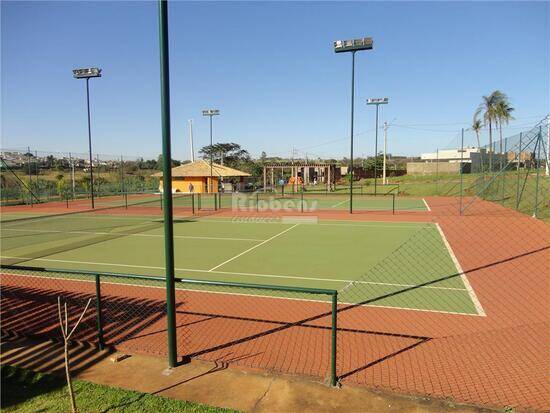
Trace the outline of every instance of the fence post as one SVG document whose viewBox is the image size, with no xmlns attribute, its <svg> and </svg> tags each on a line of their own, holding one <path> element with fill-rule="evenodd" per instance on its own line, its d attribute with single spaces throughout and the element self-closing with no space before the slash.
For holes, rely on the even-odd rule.
<svg viewBox="0 0 550 413">
<path fill-rule="evenodd" d="M 464 144 L 464 128 L 462 128 L 461 133 L 461 147 L 460 168 L 460 206 L 459 211 L 460 215 L 462 215 L 463 195 L 463 164 Z"/>
<path fill-rule="evenodd" d="M 192 211 L 193 216 L 195 213 L 195 198 L 194 193 L 191 193 L 191 197 Z"/>
<path fill-rule="evenodd" d="M 197 195 L 198 209 L 200 212 L 201 208 L 201 199 L 202 201 L 201 193 L 198 193 Z"/>
<path fill-rule="evenodd" d="M 505 197 L 505 190 L 506 174 L 506 170 L 508 165 L 507 144 L 508 138 L 504 138 L 504 154 L 500 154 L 505 156 L 504 163 L 504 170 L 501 170 L 502 176 L 502 202 L 504 205 Z"/>
<path fill-rule="evenodd" d="M 522 140 L 522 132 L 520 132 L 519 139 L 519 145 L 517 161 L 517 178 L 516 199 L 516 210 L 520 209 L 519 208 L 520 198 L 519 190 L 520 186 L 520 168 L 521 160 Z"/>
<path fill-rule="evenodd" d="M 331 372 L 330 383 L 332 387 L 337 386 L 338 382 L 337 373 L 337 314 L 338 310 L 337 308 L 338 296 L 338 292 L 334 291 L 332 298 L 332 320 L 331 343 Z"/>
<path fill-rule="evenodd" d="M 542 135 L 542 126 L 539 126 L 539 135 L 537 141 L 538 146 L 537 157 L 535 160 L 536 170 L 535 198 L 534 209 L 533 217 L 537 219 L 538 207 L 538 199 L 539 181 L 541 165 L 541 157 Z"/>
<path fill-rule="evenodd" d="M 103 325 L 101 303 L 101 296 L 100 275 L 95 273 L 96 302 L 96 323 L 98 334 L 98 338 L 99 350 L 103 350 L 105 346 L 104 343 L 103 329 Z"/>
<path fill-rule="evenodd" d="M 436 154 L 436 191 L 436 195 L 439 195 L 439 175 L 438 171 L 439 159 L 439 150 L 437 147 Z"/>
</svg>

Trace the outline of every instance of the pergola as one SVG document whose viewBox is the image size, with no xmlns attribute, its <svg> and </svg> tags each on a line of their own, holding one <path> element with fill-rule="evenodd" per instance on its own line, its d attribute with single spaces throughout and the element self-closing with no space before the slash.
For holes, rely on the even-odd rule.
<svg viewBox="0 0 550 413">
<path fill-rule="evenodd" d="M 307 162 L 296 161 L 294 162 L 282 162 L 265 164 L 263 168 L 263 189 L 265 193 L 268 186 L 268 175 L 271 189 L 275 187 L 275 170 L 278 170 L 282 176 L 286 170 L 290 170 L 291 177 L 294 177 L 294 187 L 296 188 L 298 184 L 298 177 L 301 177 L 305 185 L 312 183 L 316 177 L 318 182 L 323 183 L 327 186 L 327 190 L 329 190 L 333 187 L 334 183 L 338 177 L 336 177 L 337 172 L 336 163 L 318 162 Z"/>
</svg>

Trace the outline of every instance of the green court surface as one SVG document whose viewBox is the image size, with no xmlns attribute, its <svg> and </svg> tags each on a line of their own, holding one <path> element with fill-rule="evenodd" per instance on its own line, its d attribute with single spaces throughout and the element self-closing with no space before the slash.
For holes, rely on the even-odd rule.
<svg viewBox="0 0 550 413">
<path fill-rule="evenodd" d="M 187 278 L 342 290 L 341 299 L 347 302 L 390 307 L 470 314 L 478 314 L 477 300 L 465 277 L 458 275 L 457 262 L 440 228 L 430 223 L 326 221 L 311 223 L 280 221 L 241 221 L 217 218 L 179 219 L 174 223 L 175 241 L 176 275 Z M 80 213 L 36 219 L 21 219 L 21 214 L 2 214 L 1 254 L 3 263 L 61 269 L 101 271 L 163 276 L 164 251 L 162 222 L 156 217 Z M 425 263 L 422 268 L 392 263 L 407 246 L 414 248 L 414 260 Z"/>
<path fill-rule="evenodd" d="M 278 210 L 282 209 L 298 211 L 333 210 L 339 210 L 348 209 L 350 204 L 349 194 L 321 193 L 310 193 L 306 192 L 303 194 L 299 193 L 280 195 L 273 195 L 268 193 L 248 194 L 235 195 L 231 201 L 234 208 L 238 206 L 253 209 L 268 210 Z M 425 201 L 421 198 L 415 198 L 399 197 L 389 194 L 380 195 L 364 194 L 357 193 L 353 195 L 353 208 L 357 210 L 374 211 L 427 211 L 428 207 Z"/>
<path fill-rule="evenodd" d="M 285 195 L 259 192 L 255 193 L 217 194 L 217 201 L 213 194 L 194 194 L 193 198 L 190 194 L 173 194 L 173 207 L 184 207 L 191 208 L 194 203 L 195 209 L 213 209 L 216 201 L 222 208 L 227 208 L 247 210 L 286 210 L 311 212 L 317 210 L 344 210 L 349 208 L 349 194 L 341 193 L 317 193 L 313 192 L 297 193 L 289 193 Z M 362 194 L 358 192 L 353 199 L 353 206 L 355 210 L 376 211 L 428 211 L 428 205 L 422 198 L 399 197 L 392 194 Z M 162 200 L 161 194 L 143 194 L 129 195 L 127 199 L 128 205 L 137 205 L 145 207 L 160 208 Z M 115 206 L 124 204 L 124 198 L 115 196 L 96 200 L 98 206 Z"/>
</svg>

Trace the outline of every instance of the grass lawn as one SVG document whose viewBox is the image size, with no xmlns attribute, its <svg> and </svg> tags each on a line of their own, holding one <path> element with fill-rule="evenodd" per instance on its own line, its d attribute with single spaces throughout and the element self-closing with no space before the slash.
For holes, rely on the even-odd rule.
<svg viewBox="0 0 550 413">
<path fill-rule="evenodd" d="M 3 412 L 66 412 L 70 410 L 70 403 L 64 378 L 48 374 L 39 373 L 10 366 L 5 365 L 1 366 L 1 407 Z M 82 412 L 174 412 L 207 413 L 236 412 L 232 410 L 219 408 L 142 393 L 100 385 L 74 379 L 73 383 L 76 396 L 77 411 Z"/>
</svg>

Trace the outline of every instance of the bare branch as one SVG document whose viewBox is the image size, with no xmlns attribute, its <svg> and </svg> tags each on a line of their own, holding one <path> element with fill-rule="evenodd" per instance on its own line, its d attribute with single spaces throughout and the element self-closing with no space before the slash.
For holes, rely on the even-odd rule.
<svg viewBox="0 0 550 413">
<path fill-rule="evenodd" d="M 67 339 L 71 339 L 70 338 L 79 325 L 83 318 L 92 300 L 91 298 L 90 298 L 87 303 L 84 310 L 83 311 L 80 316 L 70 333 L 68 334 Z"/>
<path fill-rule="evenodd" d="M 64 340 L 66 339 L 66 333 L 64 329 L 64 326 L 62 318 L 61 309 L 61 299 L 58 295 L 58 313 L 60 325 L 60 329 L 61 329 Z"/>
</svg>

